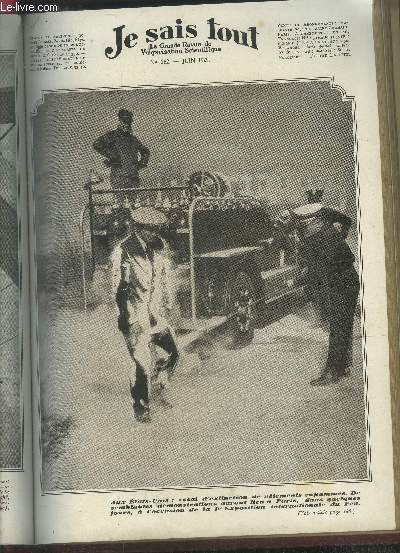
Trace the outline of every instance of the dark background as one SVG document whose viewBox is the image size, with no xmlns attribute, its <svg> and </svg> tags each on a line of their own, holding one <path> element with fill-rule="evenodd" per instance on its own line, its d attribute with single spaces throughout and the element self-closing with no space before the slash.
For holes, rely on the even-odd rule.
<svg viewBox="0 0 400 553">
<path fill-rule="evenodd" d="M 255 546 L 248 545 L 244 547 L 240 545 L 240 541 L 230 542 L 220 542 L 216 541 L 206 549 L 202 547 L 201 543 L 195 544 L 187 542 L 156 544 L 92 544 L 88 545 L 84 544 L 54 545 L 30 547 L 5 547 L 1 550 L 5 553 L 26 553 L 31 551 L 36 553 L 111 553 L 156 552 L 171 553 L 177 551 L 184 553 L 196 552 L 203 553 L 222 553 L 222 551 L 233 551 L 237 553 L 398 553 L 400 549 L 400 544 L 390 542 L 397 538 L 396 534 L 389 534 L 384 537 L 389 543 L 377 543 L 373 536 L 369 537 L 351 536 L 345 538 L 338 536 L 333 536 L 322 538 L 316 537 L 304 538 L 273 538 L 268 541 L 268 547 L 260 547 L 261 540 L 254 540 Z M 316 544 L 320 541 L 325 545 L 313 546 L 299 546 L 300 542 Z M 365 544 L 351 544 L 352 539 L 361 539 Z M 341 543 L 335 546 L 335 540 Z M 384 535 L 374 536 L 379 539 Z"/>
</svg>

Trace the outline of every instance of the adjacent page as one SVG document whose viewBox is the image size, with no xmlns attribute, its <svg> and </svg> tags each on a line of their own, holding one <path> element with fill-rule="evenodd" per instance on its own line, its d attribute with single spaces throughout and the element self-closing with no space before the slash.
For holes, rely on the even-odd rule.
<svg viewBox="0 0 400 553">
<path fill-rule="evenodd" d="M 128 540 L 387 530 L 395 528 L 395 513 L 389 379 L 385 260 L 376 79 L 370 0 L 320 1 L 291 0 L 276 2 L 167 7 L 29 16 L 25 29 L 32 252 L 32 343 L 36 542 Z M 322 264 L 327 267 L 327 283 L 314 278 Z M 180 354 L 177 364 L 171 362 L 176 344 Z M 149 239 L 149 229 L 163 238 Z"/>
<path fill-rule="evenodd" d="M 0 242 L 0 445 L 0 543 L 33 543 L 33 520 L 31 418 L 31 392 L 29 318 L 29 277 L 27 223 L 27 192 L 25 154 L 25 126 L 23 58 L 23 41 L 21 21 L 18 16 L 2 15 L 0 19 Z"/>
</svg>

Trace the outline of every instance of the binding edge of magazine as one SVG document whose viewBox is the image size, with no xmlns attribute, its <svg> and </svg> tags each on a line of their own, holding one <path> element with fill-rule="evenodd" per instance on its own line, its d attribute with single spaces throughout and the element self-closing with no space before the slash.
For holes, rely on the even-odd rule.
<svg viewBox="0 0 400 553">
<path fill-rule="evenodd" d="M 374 37 L 377 74 L 377 83 L 381 152 L 381 172 L 383 189 L 385 246 L 389 332 L 389 358 L 391 393 L 393 453 L 396 519 L 396 527 L 400 528 L 400 376 L 399 372 L 400 362 L 399 336 L 400 331 L 400 185 L 400 74 L 398 70 L 400 66 L 400 0 L 374 0 Z"/>
</svg>

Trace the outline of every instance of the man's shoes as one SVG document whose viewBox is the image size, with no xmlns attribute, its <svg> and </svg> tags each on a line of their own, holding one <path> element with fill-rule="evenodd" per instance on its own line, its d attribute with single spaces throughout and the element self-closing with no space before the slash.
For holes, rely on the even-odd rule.
<svg viewBox="0 0 400 553">
<path fill-rule="evenodd" d="M 168 374 L 166 370 L 162 370 L 152 382 L 152 390 L 154 399 L 162 406 L 167 409 L 171 409 L 173 406 L 166 396 L 169 382 Z"/>
<path fill-rule="evenodd" d="M 323 374 L 321 376 L 310 381 L 310 385 L 315 386 L 324 386 L 329 384 L 333 382 L 333 378 L 328 374 Z"/>
<path fill-rule="evenodd" d="M 147 423 L 151 422 L 151 419 L 149 410 L 145 410 L 142 412 L 137 412 L 135 411 L 134 415 L 136 420 L 141 423 Z"/>
<path fill-rule="evenodd" d="M 343 378 L 347 378 L 351 376 L 351 367 L 347 365 L 342 371 L 338 372 L 336 370 L 328 369 L 317 378 L 310 381 L 311 386 L 323 386 L 336 383 Z"/>
<path fill-rule="evenodd" d="M 140 411 L 134 410 L 134 415 L 136 420 L 141 423 L 147 423 L 151 422 L 150 412 L 148 408 Z"/>
<path fill-rule="evenodd" d="M 152 383 L 153 387 L 156 391 L 160 391 L 168 387 L 169 381 L 168 374 L 166 370 L 161 370 L 163 371 L 158 372 L 157 376 L 154 379 Z"/>
<path fill-rule="evenodd" d="M 142 403 L 136 404 L 138 403 L 134 403 L 133 407 L 134 415 L 135 419 L 139 422 L 143 423 L 147 423 L 151 421 L 150 412 L 150 408 L 146 405 L 142 405 Z"/>
<path fill-rule="evenodd" d="M 345 378 L 349 378 L 351 375 L 351 369 L 348 367 L 346 367 L 346 368 L 339 372 L 332 375 L 332 381 L 335 382 L 339 381 L 341 379 Z"/>
<path fill-rule="evenodd" d="M 169 358 L 166 365 L 166 370 L 167 370 L 170 377 L 174 374 L 177 365 L 180 357 L 180 355 L 177 351 L 176 353 L 172 353 Z"/>
</svg>

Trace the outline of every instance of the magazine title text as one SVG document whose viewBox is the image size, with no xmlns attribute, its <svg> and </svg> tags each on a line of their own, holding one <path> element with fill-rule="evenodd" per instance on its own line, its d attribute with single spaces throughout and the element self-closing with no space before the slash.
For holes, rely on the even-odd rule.
<svg viewBox="0 0 400 553">
<path fill-rule="evenodd" d="M 255 25 L 243 31 L 222 26 L 220 23 L 216 22 L 214 18 L 207 19 L 208 31 L 208 40 L 216 40 L 226 42 L 231 42 L 254 49 L 258 49 L 257 42 L 258 33 Z M 150 46 L 159 40 L 184 39 L 190 39 L 198 37 L 198 30 L 196 24 L 184 24 L 181 19 L 176 19 L 175 25 L 168 25 L 157 28 L 150 28 L 145 31 L 145 41 Z M 113 44 L 106 47 L 104 52 L 107 59 L 114 59 L 118 57 L 125 48 L 131 49 L 137 46 L 139 42 L 139 35 L 134 32 L 126 32 L 126 25 L 121 25 L 113 29 L 114 35 Z"/>
</svg>

